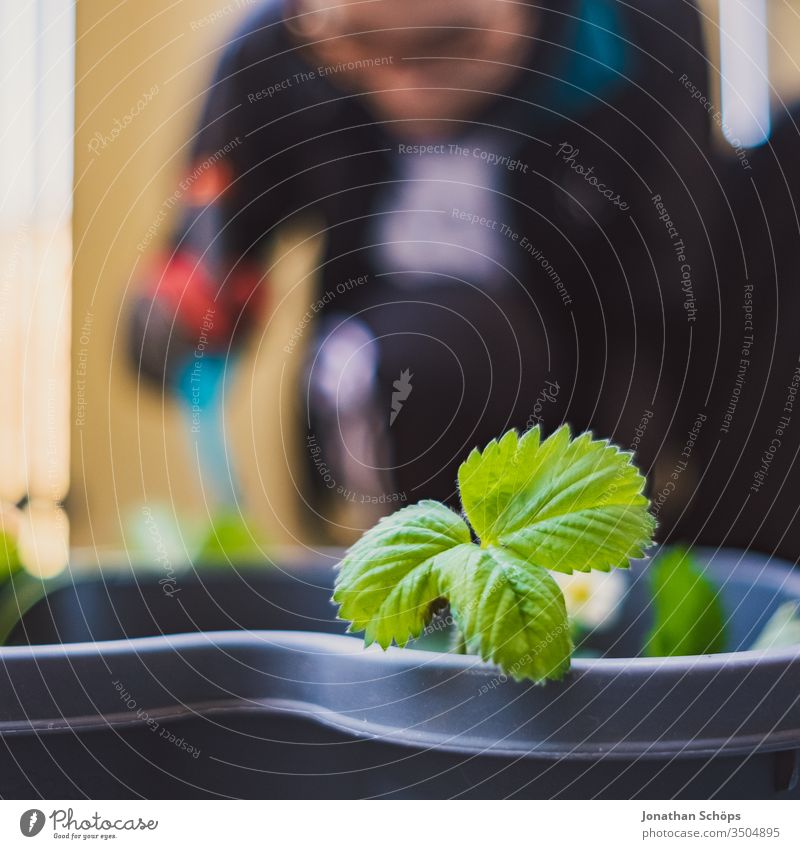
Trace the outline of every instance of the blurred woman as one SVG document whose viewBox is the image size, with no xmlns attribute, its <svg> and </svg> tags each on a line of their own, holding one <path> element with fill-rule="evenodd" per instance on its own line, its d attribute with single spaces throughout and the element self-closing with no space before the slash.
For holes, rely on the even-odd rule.
<svg viewBox="0 0 800 849">
<path fill-rule="evenodd" d="M 132 349 L 139 369 L 175 388 L 185 383 L 199 333 L 226 356 L 251 329 L 271 286 L 262 272 L 264 246 L 292 218 L 323 222 L 325 249 L 314 304 L 314 337 L 301 394 L 310 446 L 307 463 L 319 510 L 334 521 L 348 492 L 395 506 L 424 497 L 452 498 L 458 464 L 472 448 L 514 427 L 541 423 L 546 431 L 565 420 L 634 448 L 658 487 L 673 472 L 706 393 L 703 339 L 719 337 L 718 287 L 711 247 L 712 211 L 722 203 L 709 152 L 709 117 L 686 86 L 708 87 L 698 13 L 691 2 L 566 0 L 531 3 L 506 0 L 287 0 L 265 3 L 225 47 L 199 122 L 172 247 L 143 289 L 133 315 Z M 665 527 L 682 512 L 681 495 L 674 496 L 660 514 Z M 321 462 L 336 488 L 322 484 Z"/>
</svg>

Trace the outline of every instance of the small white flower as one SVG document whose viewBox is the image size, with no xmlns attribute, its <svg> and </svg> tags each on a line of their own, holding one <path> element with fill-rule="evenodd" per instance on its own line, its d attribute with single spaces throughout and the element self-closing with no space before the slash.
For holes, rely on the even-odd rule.
<svg viewBox="0 0 800 849">
<path fill-rule="evenodd" d="M 620 570 L 613 569 L 607 573 L 593 571 L 588 573 L 575 572 L 571 576 L 556 572 L 552 573 L 563 593 L 569 617 L 578 625 L 588 630 L 593 630 L 611 626 L 616 620 L 626 589 L 627 581 Z"/>
</svg>

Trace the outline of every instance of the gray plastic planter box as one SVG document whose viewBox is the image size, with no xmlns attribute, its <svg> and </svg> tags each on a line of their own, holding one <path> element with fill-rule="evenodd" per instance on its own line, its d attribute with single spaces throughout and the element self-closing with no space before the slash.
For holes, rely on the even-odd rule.
<svg viewBox="0 0 800 849">
<path fill-rule="evenodd" d="M 566 681 L 541 687 L 507 681 L 475 658 L 417 650 L 363 651 L 360 640 L 345 636 L 329 602 L 332 568 L 328 563 L 290 569 L 211 570 L 179 578 L 179 592 L 168 598 L 156 578 L 134 574 L 83 582 L 54 592 L 27 614 L 12 638 L 18 645 L 0 649 L 0 797 L 233 797 L 260 798 L 445 797 L 624 798 L 797 798 L 800 743 L 800 649 L 655 660 L 634 657 L 647 627 L 647 595 L 641 565 L 635 568 L 619 626 L 593 643 L 605 658 L 576 661 Z M 800 598 L 800 574 L 759 556 L 728 552 L 704 553 L 731 620 L 731 650 L 745 650 L 780 602 Z"/>
</svg>

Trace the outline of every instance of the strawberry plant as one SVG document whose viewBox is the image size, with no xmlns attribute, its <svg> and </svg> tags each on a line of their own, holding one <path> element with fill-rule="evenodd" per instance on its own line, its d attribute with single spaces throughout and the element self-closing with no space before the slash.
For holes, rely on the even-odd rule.
<svg viewBox="0 0 800 849">
<path fill-rule="evenodd" d="M 365 644 L 404 646 L 420 636 L 430 621 L 448 605 L 467 651 L 496 664 L 511 677 L 536 681 L 562 678 L 569 668 L 573 647 L 563 594 L 550 572 L 572 573 L 628 567 L 630 559 L 643 556 L 656 527 L 643 491 L 645 480 L 633 463 L 631 454 L 587 432 L 573 439 L 566 425 L 544 440 L 538 426 L 520 436 L 513 430 L 479 450 L 475 448 L 458 470 L 458 484 L 463 511 L 460 515 L 438 501 L 425 500 L 383 518 L 348 550 L 339 568 L 333 599 L 339 606 L 339 617 L 350 622 L 350 632 L 364 632 Z"/>
</svg>

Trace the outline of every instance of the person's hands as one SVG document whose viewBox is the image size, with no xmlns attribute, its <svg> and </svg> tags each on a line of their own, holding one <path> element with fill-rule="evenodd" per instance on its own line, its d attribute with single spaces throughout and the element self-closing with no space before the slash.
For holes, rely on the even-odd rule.
<svg viewBox="0 0 800 849">
<path fill-rule="evenodd" d="M 287 14 L 287 25 L 305 45 L 311 65 L 329 69 L 330 81 L 346 89 L 365 92 L 374 114 L 390 123 L 387 128 L 402 136 L 445 136 L 457 130 L 457 122 L 474 114 L 487 99 L 507 88 L 530 47 L 536 19 L 530 6 L 505 0 L 294 0 Z"/>
</svg>

